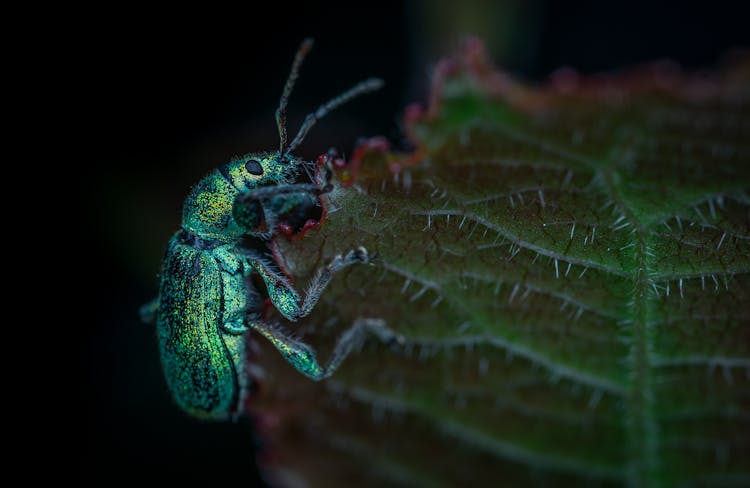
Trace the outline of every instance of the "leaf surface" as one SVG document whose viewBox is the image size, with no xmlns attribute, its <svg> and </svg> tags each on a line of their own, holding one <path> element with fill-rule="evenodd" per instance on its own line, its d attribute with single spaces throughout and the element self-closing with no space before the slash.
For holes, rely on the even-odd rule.
<svg viewBox="0 0 750 488">
<path fill-rule="evenodd" d="M 337 253 L 362 245 L 381 256 L 375 266 L 350 267 L 335 277 L 312 316 L 297 328 L 325 360 L 339 334 L 358 318 L 381 318 L 404 339 L 402 344 L 383 344 L 373 337 L 328 380 L 313 384 L 299 375 L 263 343 L 259 361 L 268 374 L 255 406 L 280 480 L 305 479 L 314 486 L 392 483 L 411 486 L 544 485 L 750 485 L 750 114 L 750 64 L 739 62 L 715 75 L 687 75 L 663 62 L 616 76 L 583 78 L 562 70 L 543 88 L 524 87 L 490 66 L 478 41 L 467 41 L 460 53 L 437 66 L 429 109 L 408 108 L 405 127 L 416 148 L 412 155 L 389 151 L 378 138 L 362 146 L 331 196 L 325 225 L 297 243 L 279 242 L 283 263 L 299 283 Z"/>
</svg>

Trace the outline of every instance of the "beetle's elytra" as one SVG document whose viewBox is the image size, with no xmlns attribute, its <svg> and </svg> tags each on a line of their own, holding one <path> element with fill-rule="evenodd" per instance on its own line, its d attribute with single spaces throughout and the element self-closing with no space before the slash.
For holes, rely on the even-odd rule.
<svg viewBox="0 0 750 488">
<path fill-rule="evenodd" d="M 239 415 L 248 391 L 245 351 L 245 333 L 252 329 L 271 341 L 287 361 L 303 374 L 317 381 L 329 376 L 369 330 L 382 337 L 390 334 L 380 321 L 360 320 L 341 336 L 328 363 L 322 367 L 309 346 L 293 338 L 281 327 L 264 321 L 261 314 L 265 296 L 286 319 L 294 321 L 309 314 L 336 271 L 352 264 L 369 262 L 373 257 L 362 247 L 334 257 L 314 275 L 303 299 L 270 257 L 269 242 L 281 231 L 299 230 L 320 215 L 321 195 L 331 190 L 330 157 L 323 157 L 314 165 L 291 154 L 317 120 L 336 107 L 358 95 L 378 89 L 383 83 L 377 79 L 366 80 L 326 103 L 307 117 L 291 143 L 287 142 L 285 109 L 303 59 L 312 46 L 312 39 L 303 42 L 295 58 L 276 113 L 280 144 L 278 151 L 249 154 L 235 159 L 212 171 L 195 185 L 184 203 L 181 229 L 170 240 L 164 258 L 158 299 L 143 308 L 144 318 L 156 320 L 162 365 L 167 384 L 177 404 L 189 414 L 202 418 L 225 419 Z M 262 280 L 265 290 L 256 286 Z"/>
</svg>

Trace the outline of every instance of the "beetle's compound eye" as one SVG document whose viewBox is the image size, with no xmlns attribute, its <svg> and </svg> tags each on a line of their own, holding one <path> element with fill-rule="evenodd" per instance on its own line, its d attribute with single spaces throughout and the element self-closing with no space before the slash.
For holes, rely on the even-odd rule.
<svg viewBox="0 0 750 488">
<path fill-rule="evenodd" d="M 262 175 L 264 171 L 261 165 L 257 160 L 251 159 L 245 165 L 246 170 L 251 174 L 258 176 Z"/>
</svg>

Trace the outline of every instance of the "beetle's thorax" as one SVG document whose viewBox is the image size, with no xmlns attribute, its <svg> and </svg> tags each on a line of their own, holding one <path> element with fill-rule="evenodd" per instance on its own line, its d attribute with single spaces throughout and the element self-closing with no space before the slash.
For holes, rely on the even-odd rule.
<svg viewBox="0 0 750 488">
<path fill-rule="evenodd" d="M 239 192 L 219 171 L 215 170 L 198 182 L 192 189 L 183 206 L 183 228 L 199 237 L 207 239 L 215 239 L 230 242 L 237 240 L 244 231 L 235 221 L 232 215 L 232 209 L 236 198 Z"/>
</svg>

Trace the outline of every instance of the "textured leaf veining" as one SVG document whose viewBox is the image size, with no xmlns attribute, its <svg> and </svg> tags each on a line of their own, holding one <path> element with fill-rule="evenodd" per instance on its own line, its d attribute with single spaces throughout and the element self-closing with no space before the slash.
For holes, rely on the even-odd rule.
<svg viewBox="0 0 750 488">
<path fill-rule="evenodd" d="M 266 354 L 262 358 L 270 379 L 256 406 L 279 465 L 317 484 L 397 482 L 404 485 L 451 486 L 503 480 L 503 484 L 724 485 L 750 483 L 750 252 L 750 78 L 740 65 L 708 79 L 684 75 L 657 65 L 614 78 L 580 79 L 566 75 L 542 89 L 529 89 L 490 69 L 477 42 L 471 40 L 460 54 L 438 66 L 431 105 L 424 114 L 410 109 L 406 129 L 417 146 L 414 155 L 370 150 L 359 160 L 354 185 L 333 191 L 326 225 L 297 243 L 279 243 L 288 269 L 301 279 L 327 256 L 359 244 L 382 256 L 377 267 L 352 269 L 335 281 L 301 332 L 325 352 L 338 332 L 359 317 L 379 317 L 405 338 L 403 344 L 384 345 L 372 340 L 328 382 L 312 385 Z"/>
</svg>

